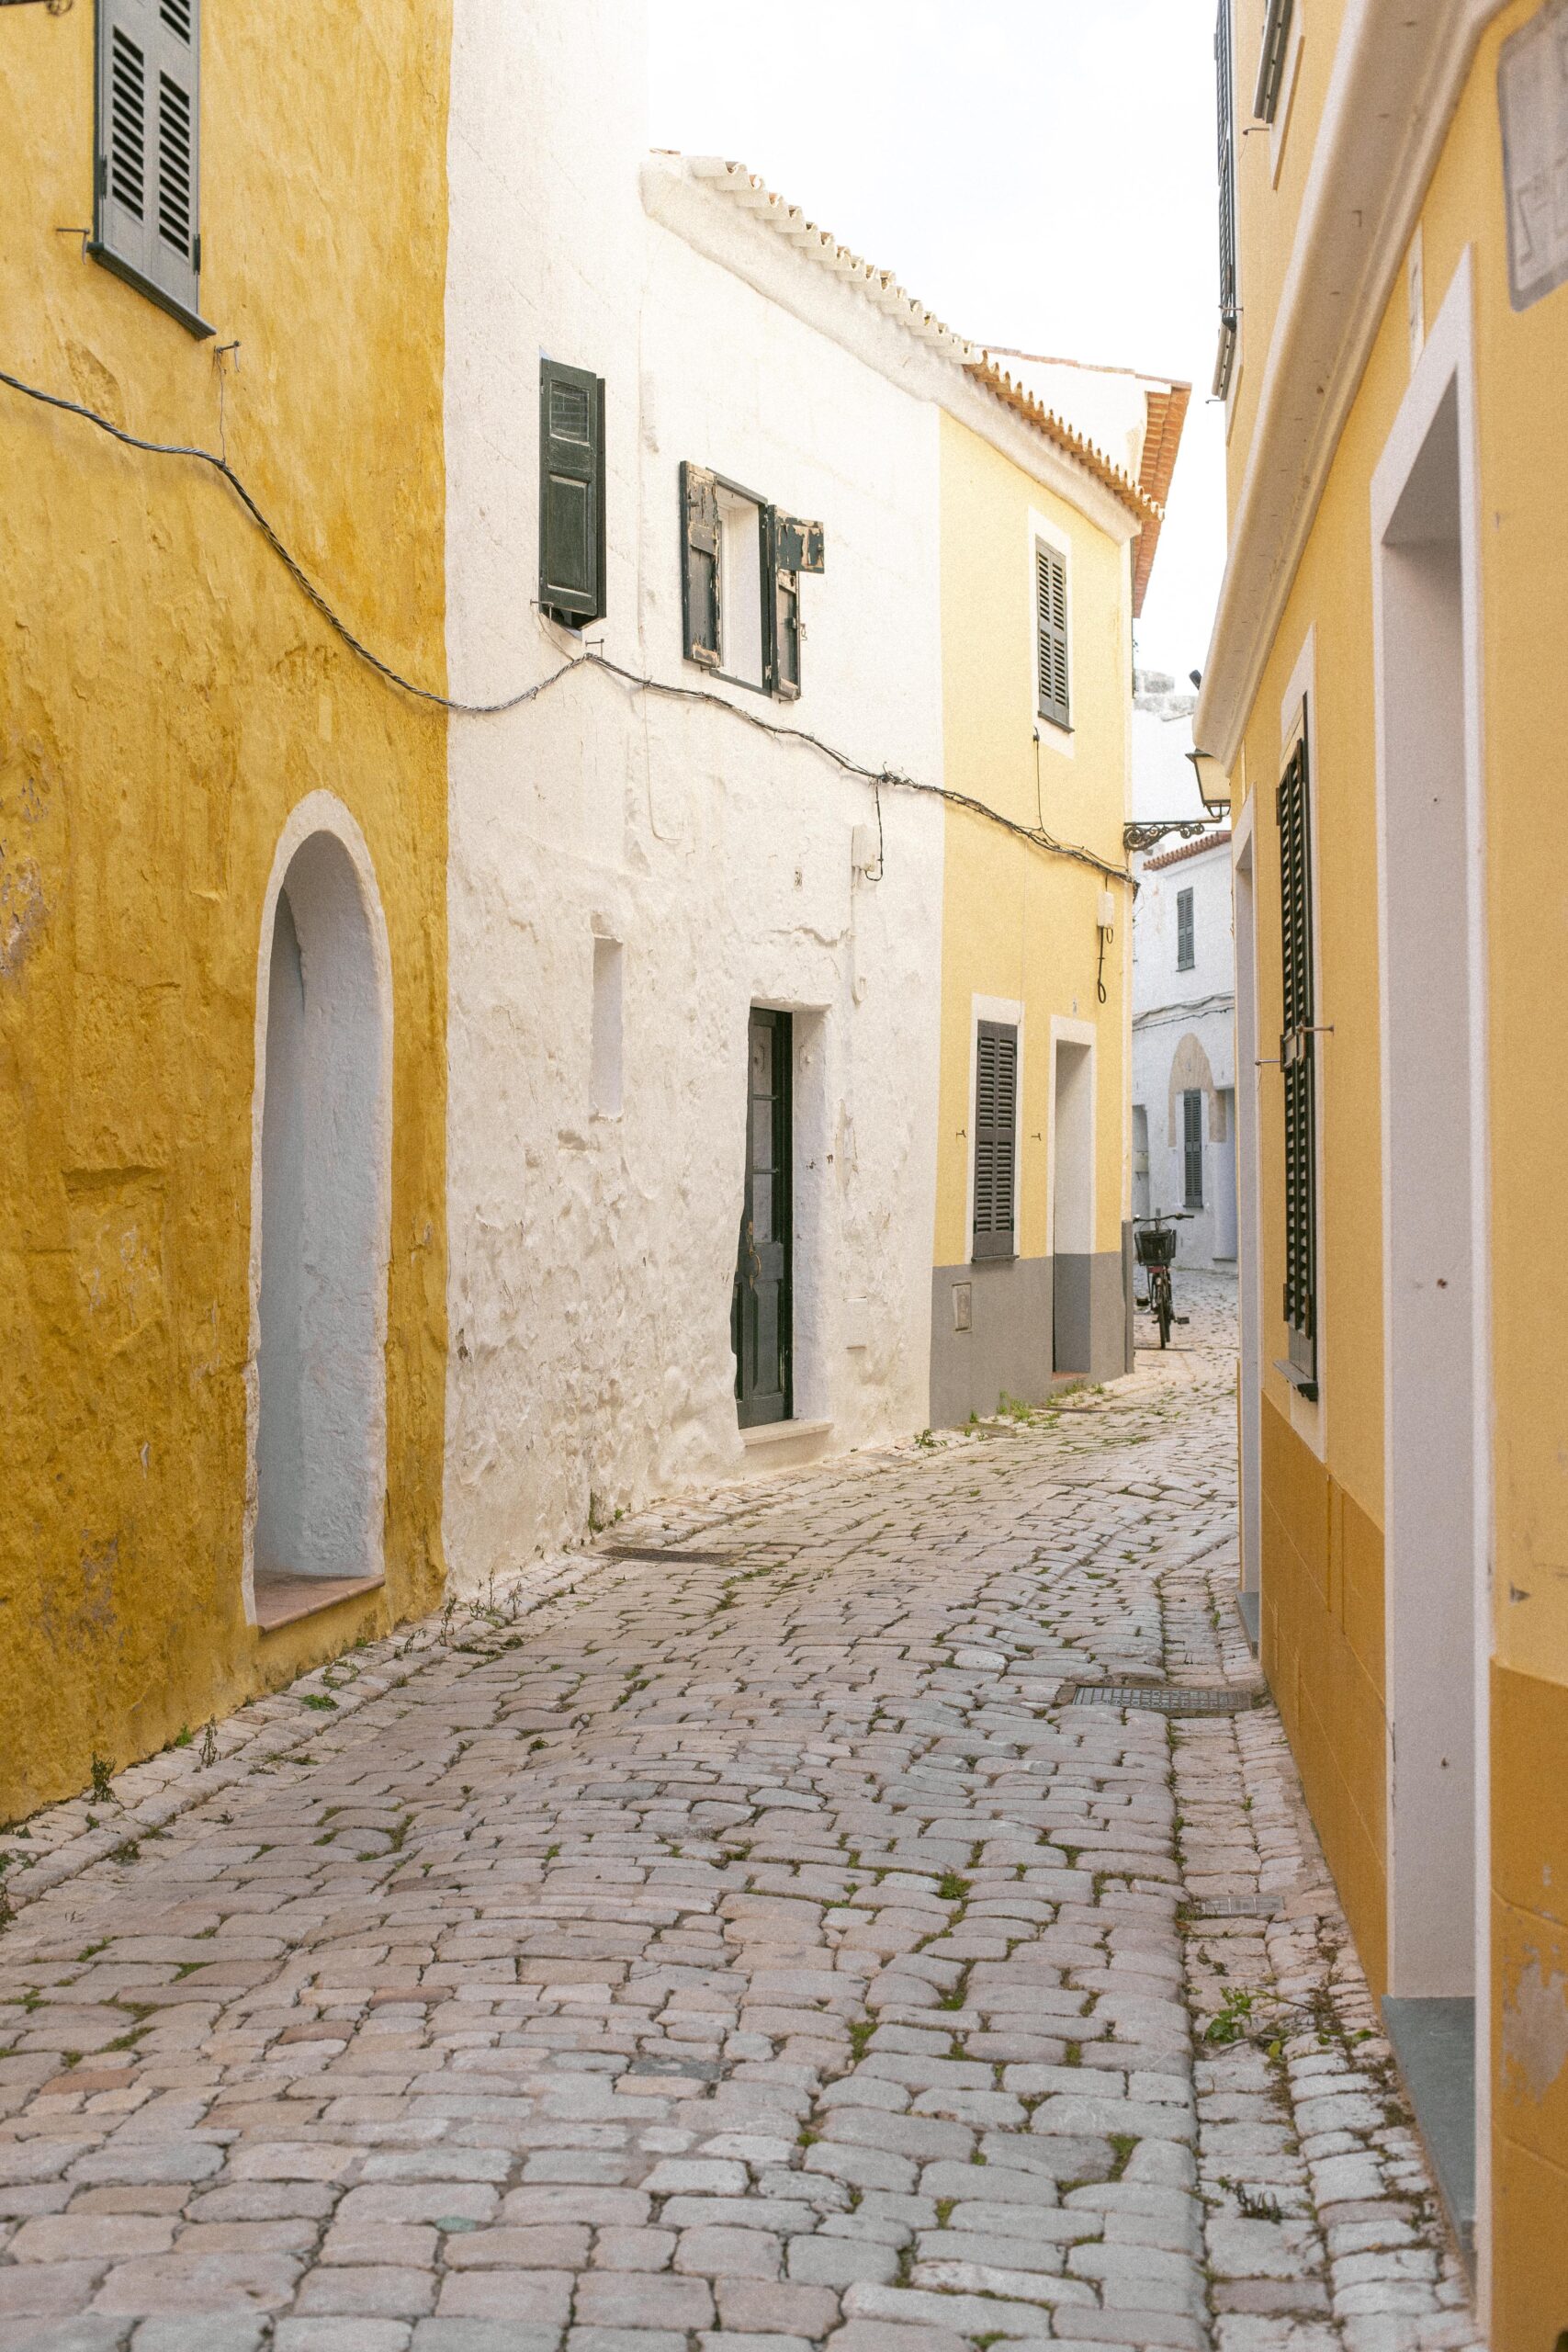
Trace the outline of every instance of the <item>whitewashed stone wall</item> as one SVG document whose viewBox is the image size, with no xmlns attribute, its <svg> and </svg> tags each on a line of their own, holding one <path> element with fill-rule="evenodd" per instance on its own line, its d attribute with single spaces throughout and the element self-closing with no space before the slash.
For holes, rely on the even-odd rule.
<svg viewBox="0 0 1568 2352">
<path fill-rule="evenodd" d="M 877 821 L 873 792 L 804 744 L 774 741 L 727 709 L 641 695 L 605 674 L 579 673 L 511 716 L 454 722 L 450 764 L 448 1568 L 458 1589 L 651 1496 L 743 1469 L 728 1322 L 743 1173 L 748 1007 L 756 1001 L 795 1010 L 795 1417 L 829 1421 L 832 1450 L 909 1433 L 927 1414 L 942 868 L 942 806 L 884 792 L 882 879 L 852 876 L 852 828 Z M 536 614 L 538 358 L 542 353 L 607 379 L 609 614 L 587 637 L 625 669 L 689 687 L 709 683 L 682 658 L 678 470 L 682 458 L 716 468 L 826 528 L 826 574 L 803 582 L 805 691 L 796 704 L 716 686 L 751 719 L 807 729 L 867 763 L 940 777 L 936 412 L 649 218 L 641 199 L 643 28 L 633 0 L 517 8 L 513 0 L 458 0 L 450 151 L 452 227 L 448 280 L 448 644 L 453 693 L 488 700 L 546 677 L 581 643 Z M 594 937 L 622 944 L 622 1109 L 607 1115 L 591 1101 Z"/>
</svg>

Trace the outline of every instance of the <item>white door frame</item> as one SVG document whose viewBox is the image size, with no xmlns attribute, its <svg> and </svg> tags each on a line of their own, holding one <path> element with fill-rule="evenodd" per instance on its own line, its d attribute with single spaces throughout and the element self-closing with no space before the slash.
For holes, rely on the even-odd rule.
<svg viewBox="0 0 1568 2352">
<path fill-rule="evenodd" d="M 1390 1136 L 1394 1109 L 1390 1021 L 1389 785 L 1392 746 L 1386 697 L 1384 547 L 1398 508 L 1446 401 L 1456 401 L 1462 688 L 1463 845 L 1468 1046 L 1470 1358 L 1472 1624 L 1473 1629 L 1474 1849 L 1473 1982 L 1476 2026 L 1477 2240 L 1482 2324 L 1485 2324 L 1490 2297 L 1490 2189 L 1489 1674 L 1493 1645 L 1493 1405 L 1488 1241 L 1490 1223 L 1480 490 L 1474 364 L 1472 259 L 1466 248 L 1422 352 L 1371 482 L 1371 510 L 1374 634 L 1382 1145 L 1385 1540 L 1389 1713 L 1394 1739 L 1401 1722 L 1400 1677 L 1413 1674 L 1402 1649 L 1410 1620 L 1393 1606 L 1400 1589 L 1394 1426 L 1394 1264 Z M 1388 1809 L 1390 1973 L 1392 1989 L 1401 1991 L 1398 1902 L 1399 1836 L 1391 1747 Z"/>
</svg>

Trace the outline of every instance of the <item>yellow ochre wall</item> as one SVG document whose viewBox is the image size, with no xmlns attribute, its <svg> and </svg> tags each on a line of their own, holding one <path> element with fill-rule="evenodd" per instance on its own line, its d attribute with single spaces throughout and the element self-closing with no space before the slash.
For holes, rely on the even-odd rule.
<svg viewBox="0 0 1568 2352">
<path fill-rule="evenodd" d="M 438 1589 L 444 1348 L 445 719 L 377 679 L 314 611 L 222 481 L 195 462 L 137 453 L 0 385 L 0 1380 L 6 1453 L 0 1557 L 0 1820 L 85 1786 L 95 1756 L 117 1767 L 431 1600 Z M 204 12 L 201 108 L 202 308 L 216 334 L 202 343 L 59 232 L 93 219 L 94 7 L 17 8 L 0 17 L 0 307 L 6 368 L 150 438 L 226 450 L 279 533 L 356 632 L 396 665 L 445 685 L 442 413 L 448 7 L 392 0 L 325 12 L 307 0 L 229 0 Z M 286 817 L 318 787 L 346 803 L 369 843 L 389 936 L 394 994 L 385 1592 L 265 1637 L 244 1622 L 242 1578 L 255 998 L 263 896 Z"/>
<path fill-rule="evenodd" d="M 942 415 L 941 447 L 942 605 L 945 780 L 951 788 L 1122 866 L 1129 752 L 1130 574 L 1128 549 L 953 418 Z M 1023 1003 L 1019 1256 L 1039 1258 L 1047 1252 L 1052 1013 L 1096 1023 L 1096 1251 L 1119 1251 L 1127 1191 L 1126 1124 L 1131 890 L 1087 866 L 1048 855 L 980 818 L 949 806 L 945 824 L 941 1064 L 935 1265 L 967 1261 L 972 1001 L 976 993 Z M 1035 624 L 1031 511 L 1069 535 L 1074 756 L 1065 756 L 1043 724 L 1037 778 L 1035 740 Z M 1117 898 L 1119 922 L 1103 960 L 1108 1003 L 1096 999 L 1099 895 L 1109 887 Z"/>
<path fill-rule="evenodd" d="M 1536 12 L 1519 0 L 1483 36 L 1422 208 L 1426 319 L 1434 320 L 1468 245 L 1474 273 L 1487 911 L 1495 1636 L 1490 1733 L 1493 1949 L 1492 2341 L 1497 2352 L 1549 2352 L 1568 2322 L 1568 1383 L 1562 1372 L 1568 1266 L 1549 1234 L 1568 1150 L 1568 1092 L 1555 1076 L 1556 1042 L 1568 1033 L 1568 798 L 1556 681 L 1568 632 L 1568 483 L 1561 462 L 1558 389 L 1568 379 L 1568 286 L 1516 315 L 1509 301 L 1496 72 L 1500 43 Z M 1260 1033 L 1268 1040 L 1280 1023 L 1278 837 L 1271 796 L 1280 760 L 1280 705 L 1309 628 L 1316 628 L 1314 742 L 1321 1020 L 1335 1025 L 1319 1061 L 1323 1137 L 1322 1460 L 1306 1440 L 1314 1418 L 1269 1370 L 1264 1402 L 1264 1656 L 1364 1961 L 1381 1984 L 1385 1947 L 1382 1234 L 1371 481 L 1410 379 L 1404 270 L 1397 278 L 1248 721 L 1237 785 L 1255 792 Z M 1282 1117 L 1276 1073 L 1261 1079 L 1264 1363 L 1282 1354 Z"/>
</svg>

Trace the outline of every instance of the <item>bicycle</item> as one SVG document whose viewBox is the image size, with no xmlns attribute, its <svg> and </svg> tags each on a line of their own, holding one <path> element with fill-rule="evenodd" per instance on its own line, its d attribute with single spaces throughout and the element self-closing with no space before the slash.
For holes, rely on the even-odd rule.
<svg viewBox="0 0 1568 2352">
<path fill-rule="evenodd" d="M 1167 1348 L 1172 1325 L 1185 1325 L 1190 1318 L 1174 1313 L 1170 1271 L 1177 1246 L 1176 1223 L 1189 1220 L 1190 1212 L 1156 1213 L 1149 1219 L 1134 1219 L 1136 1259 L 1145 1273 L 1149 1297 L 1135 1303 L 1153 1311 L 1157 1322 L 1162 1351 Z"/>
</svg>

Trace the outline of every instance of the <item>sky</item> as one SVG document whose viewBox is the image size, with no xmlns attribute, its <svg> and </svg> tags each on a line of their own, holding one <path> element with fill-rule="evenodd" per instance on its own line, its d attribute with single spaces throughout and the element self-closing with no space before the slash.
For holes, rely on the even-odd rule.
<svg viewBox="0 0 1568 2352">
<path fill-rule="evenodd" d="M 1204 661 L 1224 555 L 1223 409 L 1208 401 L 1218 327 L 1213 0 L 650 0 L 650 143 L 742 161 L 854 251 L 886 269 L 956 331 L 980 343 L 1139 368 L 1192 382 L 1193 395 L 1157 559 L 1137 637 L 1139 664 L 1185 678 Z"/>
</svg>

